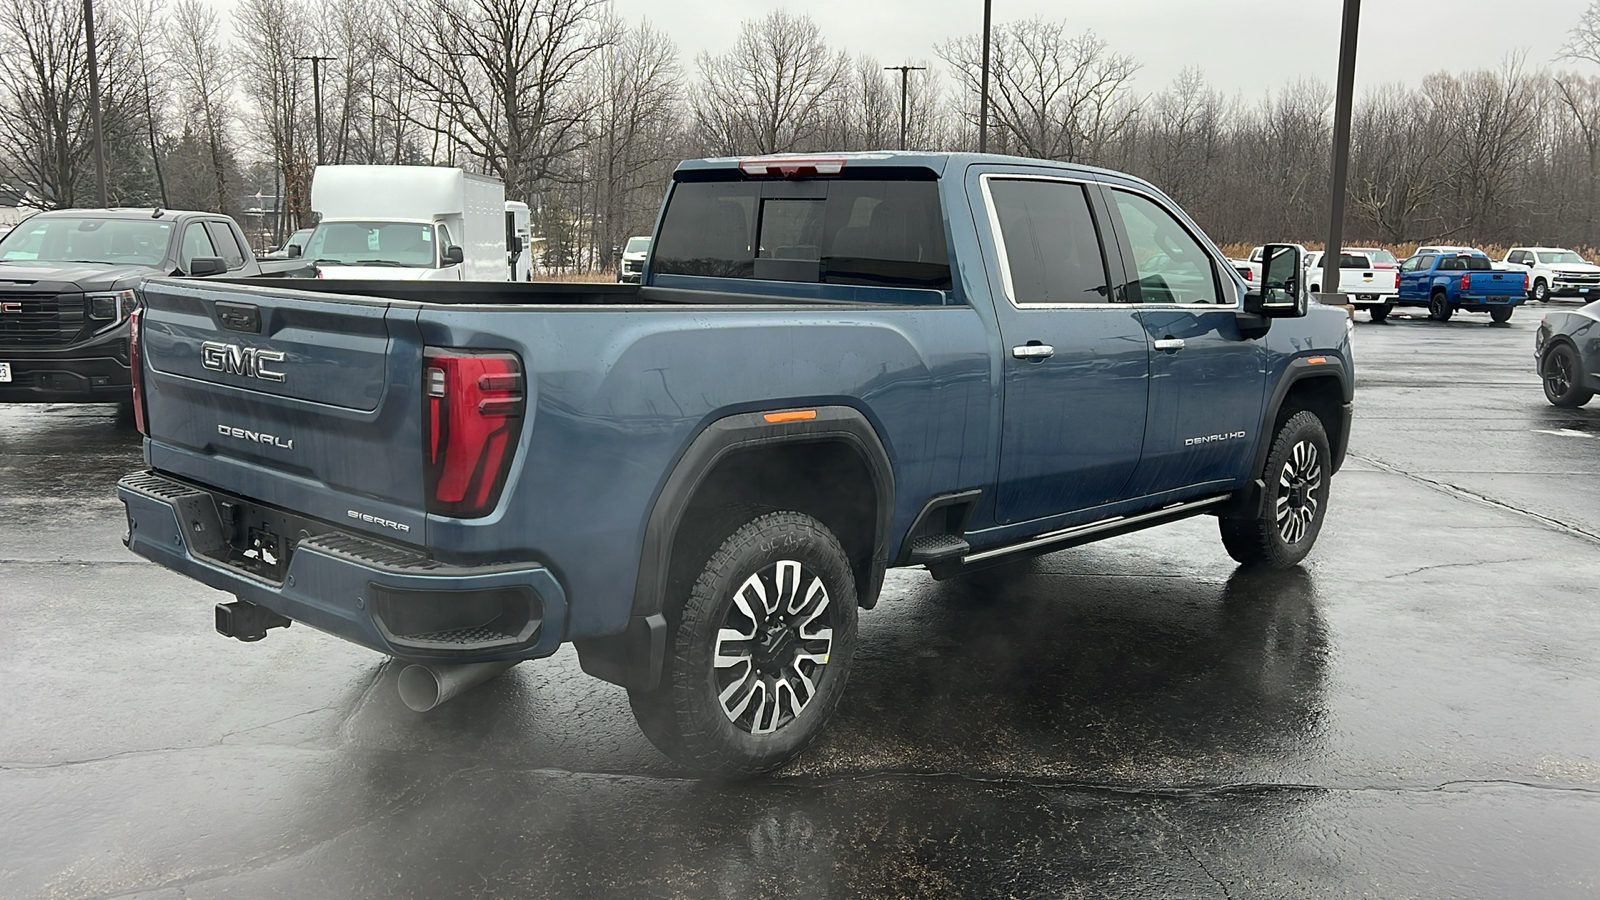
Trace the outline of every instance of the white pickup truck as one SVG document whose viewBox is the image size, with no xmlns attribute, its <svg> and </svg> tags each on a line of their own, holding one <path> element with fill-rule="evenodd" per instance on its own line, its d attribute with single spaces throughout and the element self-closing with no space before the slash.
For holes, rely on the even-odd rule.
<svg viewBox="0 0 1600 900">
<path fill-rule="evenodd" d="M 1345 250 L 1339 256 L 1340 281 L 1336 292 L 1348 295 L 1354 308 L 1367 310 L 1373 322 L 1382 322 L 1392 309 L 1399 285 L 1399 270 L 1377 268 L 1370 253 Z M 1308 254 L 1306 258 L 1306 275 L 1311 293 L 1321 292 L 1324 253 L 1319 251 Z"/>
<path fill-rule="evenodd" d="M 1568 249 L 1545 247 L 1517 247 L 1511 249 L 1502 262 L 1508 267 L 1527 267 L 1530 282 L 1529 299 L 1547 303 L 1552 296 L 1567 296 L 1591 299 L 1600 295 L 1600 267 L 1586 261 L 1578 254 Z"/>
</svg>

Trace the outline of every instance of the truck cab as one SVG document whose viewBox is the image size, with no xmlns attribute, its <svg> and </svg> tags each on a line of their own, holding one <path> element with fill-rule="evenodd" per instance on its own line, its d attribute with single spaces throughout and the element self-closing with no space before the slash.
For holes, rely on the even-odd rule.
<svg viewBox="0 0 1600 900">
<path fill-rule="evenodd" d="M 128 316 L 136 305 L 134 288 L 147 276 L 224 275 L 245 277 L 263 274 L 241 229 L 230 217 L 214 213 L 152 209 L 68 209 L 39 213 L 21 222 L 0 240 L 0 402 L 126 402 L 131 396 Z"/>
<path fill-rule="evenodd" d="M 495 179 L 445 167 L 341 165 L 317 167 L 310 197 L 320 220 L 305 246 L 304 259 L 314 266 L 318 278 L 350 280 L 510 281 L 511 232 L 507 230 L 504 185 Z"/>
</svg>

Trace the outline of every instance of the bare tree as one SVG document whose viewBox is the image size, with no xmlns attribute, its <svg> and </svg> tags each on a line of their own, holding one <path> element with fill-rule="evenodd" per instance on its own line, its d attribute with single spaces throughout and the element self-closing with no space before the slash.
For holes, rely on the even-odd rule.
<svg viewBox="0 0 1600 900">
<path fill-rule="evenodd" d="M 211 210 L 226 211 L 232 206 L 230 174 L 235 162 L 230 145 L 229 130 L 233 115 L 231 101 L 235 79 L 235 68 L 222 43 L 217 12 L 204 0 L 177 0 L 166 34 L 167 54 L 171 60 L 180 114 L 197 134 L 206 151 L 211 170 L 204 203 Z"/>
<path fill-rule="evenodd" d="M 167 206 L 169 202 L 161 160 L 160 137 L 168 127 L 166 112 L 170 99 L 169 75 L 164 51 L 158 38 L 166 27 L 166 0 L 123 0 L 113 8 L 116 17 L 124 24 L 132 76 L 136 81 L 133 88 L 156 182 L 161 206 Z"/>
<path fill-rule="evenodd" d="M 669 37 L 645 21 L 630 30 L 615 21 L 608 30 L 621 36 L 596 56 L 595 73 L 597 80 L 593 113 L 597 210 L 595 243 L 605 255 L 629 235 L 648 230 L 678 151 L 676 136 L 682 126 L 683 78 L 675 46 Z"/>
<path fill-rule="evenodd" d="M 584 66 L 611 36 L 599 26 L 606 0 L 446 0 L 403 18 L 401 43 L 423 50 L 411 55 L 391 46 L 389 61 L 426 92 L 435 116 L 413 110 L 411 121 L 459 146 L 473 166 L 502 177 L 509 197 L 528 198 L 541 182 L 556 176 L 581 145 L 581 126 L 588 109 L 581 82 Z"/>
<path fill-rule="evenodd" d="M 237 51 L 240 88 L 254 106 L 253 125 L 267 146 L 259 147 L 272 162 L 280 189 L 277 217 L 273 224 L 273 241 L 275 245 L 310 212 L 308 192 L 312 159 L 307 151 L 309 127 L 305 102 L 310 94 L 309 80 L 302 63 L 295 58 L 309 55 L 316 47 L 316 28 L 309 10 L 301 0 L 243 0 L 236 9 L 234 23 L 241 40 Z"/>
<path fill-rule="evenodd" d="M 837 102 L 837 93 L 846 76 L 848 61 L 844 54 L 831 52 L 810 16 L 796 16 L 779 9 L 761 19 L 744 21 L 734 47 L 720 55 L 701 54 L 697 59 L 702 81 L 693 101 L 694 119 L 701 139 L 712 152 L 767 154 L 813 148 L 811 142 L 822 134 Z"/>
<path fill-rule="evenodd" d="M 9 166 L 49 205 L 63 207 L 75 205 L 87 137 L 87 72 L 81 6 L 59 0 L 15 0 L 0 11 L 0 40 L 0 85 L 5 93 L 0 106 L 0 138 Z"/>
<path fill-rule="evenodd" d="M 1111 51 L 1107 43 L 1091 32 L 1070 35 L 1067 23 L 1033 19 L 996 26 L 991 49 L 991 123 L 1003 148 L 1029 157 L 1078 162 L 1098 160 L 1103 148 L 1114 141 L 1133 120 L 1137 109 L 1130 92 L 1130 83 L 1139 66 L 1131 58 Z M 965 89 L 976 96 L 981 78 L 980 36 L 969 36 L 940 44 L 936 51 L 957 73 Z"/>
</svg>

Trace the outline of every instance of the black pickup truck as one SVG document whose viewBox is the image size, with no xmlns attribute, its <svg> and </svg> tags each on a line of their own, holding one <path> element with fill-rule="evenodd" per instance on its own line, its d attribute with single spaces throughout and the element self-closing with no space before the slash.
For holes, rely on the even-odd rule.
<svg viewBox="0 0 1600 900">
<path fill-rule="evenodd" d="M 124 402 L 131 399 L 128 316 L 135 304 L 134 286 L 148 275 L 201 275 L 257 276 L 304 268 L 300 260 L 289 260 L 268 273 L 255 259 L 239 226 L 229 217 L 214 213 L 149 209 L 72 209 L 40 213 L 25 220 L 0 239 L 0 402 Z"/>
</svg>

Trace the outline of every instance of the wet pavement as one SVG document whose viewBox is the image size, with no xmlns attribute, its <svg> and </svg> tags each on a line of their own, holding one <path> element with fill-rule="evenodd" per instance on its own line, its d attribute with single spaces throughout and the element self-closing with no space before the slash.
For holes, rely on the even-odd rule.
<svg viewBox="0 0 1600 900">
<path fill-rule="evenodd" d="M 1329 519 L 1316 551 L 1301 569 L 1271 576 L 1236 572 L 1206 517 L 1049 556 L 1004 572 L 939 584 L 918 570 L 892 571 L 880 607 L 861 616 L 861 645 L 844 703 L 826 735 L 797 763 L 767 779 L 729 785 L 690 779 L 658 755 L 634 727 L 623 690 L 583 676 L 571 651 L 520 667 L 425 716 L 402 706 L 385 659 L 299 625 L 248 646 L 214 634 L 210 607 L 223 596 L 128 555 L 112 483 L 139 464 L 136 438 L 110 407 L 0 407 L 0 898 L 421 897 L 1594 897 L 1600 889 L 1600 410 L 1557 411 L 1544 401 L 1530 359 L 1537 310 L 1523 310 L 1505 327 L 1468 314 L 1444 326 L 1418 318 L 1356 324 L 1360 385 L 1351 459 L 1334 482 Z"/>
</svg>

